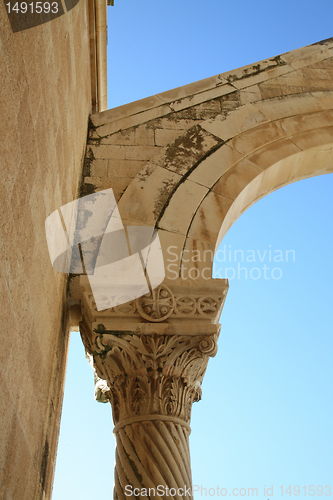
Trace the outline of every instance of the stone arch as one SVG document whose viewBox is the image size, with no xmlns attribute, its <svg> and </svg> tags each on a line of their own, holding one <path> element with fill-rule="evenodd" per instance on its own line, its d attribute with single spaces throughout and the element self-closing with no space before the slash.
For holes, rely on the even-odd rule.
<svg viewBox="0 0 333 500">
<path fill-rule="evenodd" d="M 179 258 L 173 269 L 182 274 L 182 256 L 200 252 L 208 255 L 213 253 L 223 234 L 241 213 L 258 199 L 271 191 L 302 178 L 333 171 L 331 159 L 333 138 L 333 93 L 330 80 L 333 76 L 332 39 L 291 52 L 251 66 L 205 80 L 93 116 L 90 138 L 92 166 L 97 157 L 109 160 L 109 185 L 99 178 L 89 176 L 94 190 L 113 187 L 118 178 L 117 168 L 112 169 L 118 154 L 131 171 L 118 194 L 119 207 L 123 220 L 130 224 L 149 224 L 158 229 L 166 259 L 167 248 L 171 246 Z M 200 270 L 200 260 L 192 265 Z"/>
<path fill-rule="evenodd" d="M 245 210 L 263 196 L 278 188 L 306 177 L 333 172 L 332 153 L 333 129 L 331 125 L 333 114 L 332 109 L 306 112 L 275 119 L 279 115 L 286 102 L 293 103 L 294 97 L 276 103 L 275 113 L 269 121 L 259 112 L 248 105 L 241 108 L 241 114 L 246 114 L 265 123 L 252 122 L 241 133 L 229 136 L 216 146 L 214 139 L 219 135 L 223 136 L 224 130 L 230 131 L 238 119 L 238 113 L 234 113 L 222 121 L 218 118 L 201 125 L 214 134 L 213 147 L 191 166 L 191 148 L 186 149 L 189 158 L 183 157 L 184 165 L 188 161 L 189 167 L 174 184 L 174 172 L 166 168 L 166 176 L 160 176 L 162 165 L 168 164 L 168 150 L 163 157 L 153 158 L 129 185 L 120 199 L 119 204 L 124 220 L 153 224 L 158 229 L 162 241 L 173 239 L 179 255 L 185 251 L 191 253 L 195 250 L 206 252 L 217 247 L 221 240 L 221 236 Z M 189 138 L 198 131 L 191 128 L 187 134 L 174 142 L 173 147 L 182 142 L 189 142 Z M 153 202 L 153 209 L 146 209 L 148 199 L 159 194 L 159 200 Z M 311 96 L 308 109 L 314 109 L 319 104 L 315 96 Z M 137 205 L 143 210 L 138 214 Z M 179 265 L 181 271 L 182 263 L 180 258 Z M 179 217 L 180 210 L 184 216 Z"/>
<path fill-rule="evenodd" d="M 240 215 L 257 201 L 275 190 L 302 179 L 333 172 L 333 143 L 331 143 L 308 149 L 279 161 L 274 164 L 260 174 L 248 184 L 235 200 L 230 208 L 223 221 L 216 244 L 216 250 L 227 231 Z"/>
</svg>

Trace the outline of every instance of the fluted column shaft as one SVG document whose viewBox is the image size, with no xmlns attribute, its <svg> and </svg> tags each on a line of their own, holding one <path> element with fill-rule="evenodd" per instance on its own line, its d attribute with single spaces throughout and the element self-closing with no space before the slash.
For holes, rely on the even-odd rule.
<svg viewBox="0 0 333 500">
<path fill-rule="evenodd" d="M 189 449 L 189 429 L 187 425 L 166 420 L 153 419 L 136 422 L 118 427 L 115 432 L 117 443 L 116 454 L 114 498 L 118 500 L 133 499 L 138 497 L 156 499 L 190 499 L 192 486 Z"/>
<path fill-rule="evenodd" d="M 115 475 L 114 498 L 120 500 L 136 497 L 154 499 L 190 499 L 192 486 L 189 448 L 190 420 L 192 404 L 201 398 L 201 383 L 210 357 L 215 355 L 217 348 L 217 334 L 209 335 L 196 335 L 134 334 L 105 331 L 100 324 L 99 330 L 95 330 L 96 335 L 92 348 L 95 369 L 99 378 L 106 381 L 103 397 L 109 399 L 112 405 L 115 427 L 114 431 L 117 441 Z"/>
</svg>

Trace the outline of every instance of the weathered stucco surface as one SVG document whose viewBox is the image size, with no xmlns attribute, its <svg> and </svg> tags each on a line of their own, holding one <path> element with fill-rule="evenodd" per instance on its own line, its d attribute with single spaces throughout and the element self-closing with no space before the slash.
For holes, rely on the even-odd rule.
<svg viewBox="0 0 333 500">
<path fill-rule="evenodd" d="M 77 197 L 86 140 L 88 119 L 91 109 L 88 22 L 87 2 L 82 0 L 70 12 L 44 25 L 13 34 L 7 17 L 4 2 L 0 3 L 0 168 L 1 172 L 0 187 L 1 218 L 0 227 L 0 291 L 1 303 L 0 396 L 0 498 L 15 500 L 50 498 L 61 408 L 68 338 L 65 308 L 67 276 L 53 270 L 49 258 L 45 235 L 45 219 L 54 210 Z"/>
<path fill-rule="evenodd" d="M 112 187 L 117 197 L 122 218 L 130 224 L 147 224 L 157 227 L 165 252 L 168 245 L 176 246 L 178 255 L 184 250 L 194 251 L 214 250 L 225 232 L 244 210 L 261 197 L 279 187 L 302 178 L 332 171 L 333 113 L 333 39 L 325 41 L 248 66 L 92 116 L 85 166 L 82 193 L 88 193 Z M 185 266 L 178 261 L 178 272 L 186 272 Z M 197 262 L 191 265 L 200 268 L 201 263 Z"/>
</svg>

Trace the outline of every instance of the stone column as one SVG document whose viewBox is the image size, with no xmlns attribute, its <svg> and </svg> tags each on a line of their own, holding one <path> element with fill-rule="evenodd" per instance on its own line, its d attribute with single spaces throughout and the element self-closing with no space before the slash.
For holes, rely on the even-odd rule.
<svg viewBox="0 0 333 500">
<path fill-rule="evenodd" d="M 189 446 L 190 422 L 192 403 L 201 399 L 201 384 L 209 358 L 215 356 L 220 326 L 217 322 L 222 309 L 227 289 L 226 280 L 210 280 L 209 284 L 186 286 L 179 280 L 168 285 L 164 284 L 141 298 L 97 313 L 87 280 L 83 277 L 81 281 L 85 290 L 83 296 L 83 320 L 80 325 L 81 335 L 86 348 L 93 358 L 93 365 L 98 378 L 97 387 L 98 399 L 111 402 L 117 444 L 115 472 L 114 498 L 124 500 L 128 498 L 171 499 L 191 498 L 192 483 Z"/>
</svg>

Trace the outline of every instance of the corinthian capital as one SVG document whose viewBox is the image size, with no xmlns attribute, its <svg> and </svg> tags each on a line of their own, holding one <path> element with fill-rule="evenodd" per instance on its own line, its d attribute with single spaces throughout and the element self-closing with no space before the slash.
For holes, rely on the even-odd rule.
<svg viewBox="0 0 333 500">
<path fill-rule="evenodd" d="M 119 306 L 112 307 L 103 311 L 97 311 L 92 294 L 87 283 L 82 277 L 83 290 L 83 321 L 81 325 L 81 334 L 87 350 L 93 357 L 94 367 L 98 378 L 106 382 L 98 385 L 103 388 L 103 399 L 109 399 L 112 405 L 114 422 L 116 425 L 129 419 L 160 415 L 163 420 L 169 417 L 180 419 L 189 425 L 192 403 L 201 399 L 201 384 L 209 358 L 215 356 L 220 326 L 217 322 L 224 302 L 228 283 L 212 280 L 208 283 L 196 283 L 185 286 L 184 281 L 178 280 L 164 284 L 142 297 Z"/>
<path fill-rule="evenodd" d="M 189 425 L 192 403 L 201 399 L 201 384 L 207 365 L 210 356 L 215 356 L 217 349 L 217 333 L 212 335 L 166 335 L 154 333 L 150 335 L 144 334 L 113 333 L 106 331 L 101 324 L 95 331 L 96 336 L 92 348 L 95 369 L 99 378 L 106 380 L 109 389 L 107 393 L 113 408 L 113 416 L 115 425 L 144 418 L 154 418 L 158 415 L 166 421 L 169 416 L 172 420 L 180 419 Z"/>
</svg>

